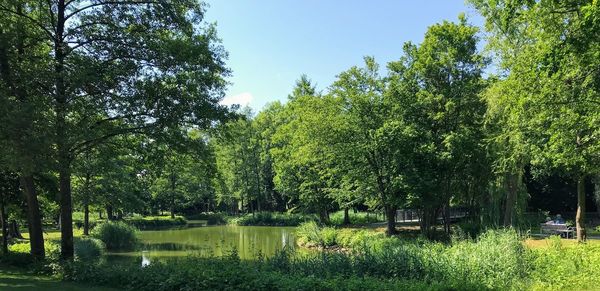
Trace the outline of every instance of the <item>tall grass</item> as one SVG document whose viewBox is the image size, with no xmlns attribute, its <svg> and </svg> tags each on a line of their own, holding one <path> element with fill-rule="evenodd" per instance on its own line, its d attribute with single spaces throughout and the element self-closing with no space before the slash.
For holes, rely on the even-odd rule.
<svg viewBox="0 0 600 291">
<path fill-rule="evenodd" d="M 74 242 L 74 252 L 77 259 L 84 260 L 94 259 L 100 257 L 104 253 L 105 247 L 104 243 L 100 240 L 96 238 L 86 237 L 81 238 L 76 238 Z"/>
<path fill-rule="evenodd" d="M 92 236 L 102 241 L 105 245 L 107 250 L 134 250 L 138 243 L 137 228 L 123 222 L 118 221 L 116 222 L 106 222 L 99 225 L 92 231 Z"/>
</svg>

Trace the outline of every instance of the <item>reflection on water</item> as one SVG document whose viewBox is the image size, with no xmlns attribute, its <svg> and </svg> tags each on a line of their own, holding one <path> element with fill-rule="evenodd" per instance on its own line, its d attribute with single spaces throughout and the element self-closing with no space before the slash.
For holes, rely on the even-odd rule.
<svg viewBox="0 0 600 291">
<path fill-rule="evenodd" d="M 260 255 L 268 257 L 285 247 L 295 247 L 295 237 L 293 233 L 294 227 L 235 226 L 210 226 L 206 227 L 152 231 L 142 231 L 140 235 L 143 247 L 140 251 L 124 253 L 111 253 L 107 259 L 116 260 L 139 261 L 141 256 L 141 266 L 146 266 L 153 260 L 166 257 L 177 257 L 186 256 L 191 254 L 201 256 L 221 256 L 229 254 L 235 249 L 241 259 L 253 259 Z"/>
</svg>

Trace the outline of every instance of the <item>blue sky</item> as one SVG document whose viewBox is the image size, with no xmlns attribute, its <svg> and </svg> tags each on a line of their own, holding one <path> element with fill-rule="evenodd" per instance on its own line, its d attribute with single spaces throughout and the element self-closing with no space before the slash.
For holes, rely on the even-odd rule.
<svg viewBox="0 0 600 291">
<path fill-rule="evenodd" d="M 355 65 L 362 65 L 362 57 L 368 55 L 373 56 L 383 67 L 388 61 L 396 60 L 401 56 L 403 43 L 407 41 L 421 42 L 428 26 L 444 20 L 456 21 L 459 13 L 464 12 L 472 24 L 481 25 L 482 18 L 462 0 L 383 1 L 327 0 L 209 0 L 206 18 L 209 22 L 216 22 L 218 33 L 229 56 L 227 63 L 233 72 L 224 103 L 237 103 L 248 104 L 257 112 L 267 103 L 276 100 L 285 101 L 301 74 L 305 74 L 317 84 L 318 89 L 323 90 L 333 82 L 337 74 Z"/>
</svg>

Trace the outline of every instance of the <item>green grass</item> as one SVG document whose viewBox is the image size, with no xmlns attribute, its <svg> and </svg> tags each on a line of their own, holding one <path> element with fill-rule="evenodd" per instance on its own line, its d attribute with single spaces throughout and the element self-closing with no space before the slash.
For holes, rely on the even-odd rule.
<svg viewBox="0 0 600 291">
<path fill-rule="evenodd" d="M 32 274 L 25 270 L 3 266 L 0 269 L 0 290 L 4 290 L 9 291 L 13 290 L 17 291 L 30 290 L 53 291 L 53 290 L 62 291 L 106 291 L 117 290 L 112 288 L 92 286 L 71 282 L 66 282 L 50 276 Z"/>
</svg>

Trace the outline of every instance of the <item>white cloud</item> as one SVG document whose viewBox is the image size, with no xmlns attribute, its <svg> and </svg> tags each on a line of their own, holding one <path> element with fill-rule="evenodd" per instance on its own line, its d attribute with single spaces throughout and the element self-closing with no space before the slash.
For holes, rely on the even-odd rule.
<svg viewBox="0 0 600 291">
<path fill-rule="evenodd" d="M 226 96 L 220 103 L 220 104 L 230 106 L 228 105 L 238 104 L 242 107 L 249 105 L 253 98 L 252 94 L 248 92 L 245 92 L 240 94 L 231 96 Z"/>
</svg>

